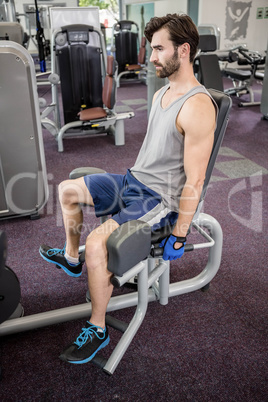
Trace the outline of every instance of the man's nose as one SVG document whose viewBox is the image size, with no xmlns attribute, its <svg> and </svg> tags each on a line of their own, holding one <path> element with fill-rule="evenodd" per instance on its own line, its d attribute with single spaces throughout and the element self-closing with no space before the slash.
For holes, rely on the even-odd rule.
<svg viewBox="0 0 268 402">
<path fill-rule="evenodd" d="M 150 58 L 150 62 L 154 63 L 157 59 L 155 50 L 152 50 L 152 52 Z"/>
</svg>

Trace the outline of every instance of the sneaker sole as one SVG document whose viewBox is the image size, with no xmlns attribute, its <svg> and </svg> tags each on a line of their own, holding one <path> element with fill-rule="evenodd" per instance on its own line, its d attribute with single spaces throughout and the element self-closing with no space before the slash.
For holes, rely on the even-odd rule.
<svg viewBox="0 0 268 402">
<path fill-rule="evenodd" d="M 89 358 L 80 361 L 76 361 L 66 360 L 68 363 L 77 364 L 83 364 L 88 362 L 91 361 L 100 350 L 108 345 L 110 341 L 110 337 L 108 335 L 108 337 L 99 347 Z"/>
<path fill-rule="evenodd" d="M 81 276 L 82 272 L 82 269 L 81 272 L 77 274 L 73 273 L 70 271 L 64 266 L 57 262 L 52 261 L 47 258 L 39 251 L 39 253 L 43 259 L 50 263 L 52 263 L 64 270 L 64 272 L 68 274 L 69 276 L 73 277 L 77 277 Z"/>
</svg>

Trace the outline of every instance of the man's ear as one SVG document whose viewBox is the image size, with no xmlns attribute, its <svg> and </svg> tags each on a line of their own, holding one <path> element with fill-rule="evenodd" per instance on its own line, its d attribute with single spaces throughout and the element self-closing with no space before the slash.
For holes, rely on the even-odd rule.
<svg viewBox="0 0 268 402">
<path fill-rule="evenodd" d="M 180 55 L 181 58 L 189 58 L 190 52 L 190 46 L 187 42 L 183 44 L 179 47 Z"/>
</svg>

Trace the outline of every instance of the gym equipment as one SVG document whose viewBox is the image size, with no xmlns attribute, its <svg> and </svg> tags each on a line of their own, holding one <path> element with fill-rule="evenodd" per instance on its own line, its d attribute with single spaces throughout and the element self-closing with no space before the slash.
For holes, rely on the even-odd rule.
<svg viewBox="0 0 268 402">
<path fill-rule="evenodd" d="M 46 40 L 44 35 L 44 31 L 40 21 L 40 17 L 38 8 L 37 4 L 37 0 L 35 0 L 36 23 L 36 30 L 37 32 L 36 37 L 38 49 L 39 62 L 40 68 L 41 73 L 46 72 L 46 63 L 45 56 Z"/>
<path fill-rule="evenodd" d="M 104 81 L 102 93 L 102 102 L 105 108 L 101 107 L 93 107 L 89 109 L 85 109 L 81 110 L 78 114 L 81 121 L 89 122 L 95 126 L 99 124 L 103 124 L 107 123 L 108 127 L 110 124 L 108 119 L 112 117 L 111 115 L 111 111 L 114 107 L 115 103 L 116 83 L 114 77 L 116 73 L 117 68 L 117 64 L 113 57 L 114 56 L 107 56 L 107 73 Z M 98 123 L 101 119 L 102 123 Z"/>
<path fill-rule="evenodd" d="M 197 80 L 203 85 L 207 88 L 212 88 L 223 92 L 223 86 L 222 75 L 220 69 L 218 57 L 215 53 L 217 46 L 217 39 L 215 35 L 209 34 L 200 34 L 198 49 L 198 53 L 195 58 L 193 67 Z"/>
<path fill-rule="evenodd" d="M 1 68 L 0 81 L 1 100 L 0 109 L 1 122 L 0 129 L 0 219 L 29 215 L 33 219 L 39 217 L 39 212 L 48 201 L 48 190 L 41 124 L 34 65 L 33 61 L 28 51 L 19 44 L 11 41 L 0 41 L 0 64 Z"/>
<path fill-rule="evenodd" d="M 139 29 L 138 24 L 132 21 L 127 20 L 123 20 L 114 24 L 112 32 L 112 39 L 111 48 L 114 53 L 115 50 L 115 57 L 118 64 L 118 74 L 125 70 L 126 65 L 133 65 L 138 63 L 138 57 L 139 35 Z"/>
<path fill-rule="evenodd" d="M 242 68 L 234 68 L 224 67 L 222 70 L 223 77 L 224 76 L 231 79 L 233 83 L 233 87 L 225 90 L 228 95 L 234 95 L 239 96 L 243 94 L 250 94 L 250 102 L 240 102 L 239 107 L 260 105 L 260 102 L 255 102 L 254 98 L 254 94 L 252 86 L 254 79 L 260 79 L 257 68 L 265 63 L 265 58 L 258 52 L 247 49 L 242 46 L 239 46 L 231 50 L 232 58 L 237 62 L 238 66 L 246 66 L 250 68 L 246 70 Z M 232 62 L 232 61 L 228 55 L 228 62 Z M 234 58 L 235 51 L 237 54 L 236 58 Z M 224 60 L 224 57 L 221 59 Z"/>
<path fill-rule="evenodd" d="M 22 26 L 17 22 L 0 22 L 0 40 L 8 40 L 16 42 L 25 47 L 27 47 L 28 40 L 28 36 L 24 32 Z"/>
<path fill-rule="evenodd" d="M 49 5 L 49 16 L 51 32 L 64 26 L 68 25 L 79 24 L 77 25 L 83 24 L 100 28 L 99 7 L 94 6 L 82 7 L 77 7 L 77 0 L 72 0 L 73 6 L 66 7 L 66 4 L 63 3 L 58 6 L 53 5 Z M 70 3 L 70 1 L 67 2 Z"/>
<path fill-rule="evenodd" d="M 199 24 L 197 27 L 198 31 L 200 36 L 207 36 L 205 35 L 214 36 L 216 39 L 216 46 L 215 50 L 218 49 L 220 49 L 220 40 L 221 36 L 219 27 L 214 24 Z"/>
<path fill-rule="evenodd" d="M 13 22 L 17 21 L 16 15 L 15 2 L 14 0 L 0 0 L 0 20 L 3 21 L 8 21 Z"/>
<path fill-rule="evenodd" d="M 7 241 L 6 236 L 4 232 L 0 231 L 0 324 L 10 318 L 20 317 L 24 313 L 20 303 L 21 294 L 19 281 L 14 271 L 9 268 L 5 264 L 7 253 Z M 0 366 L 0 381 L 2 378 L 2 371 Z"/>
<path fill-rule="evenodd" d="M 156 300 L 162 305 L 166 305 L 171 297 L 201 289 L 206 290 L 220 267 L 222 247 L 222 231 L 219 223 L 211 216 L 200 212 L 204 199 L 214 164 L 226 129 L 231 103 L 230 97 L 215 90 L 209 90 L 215 100 L 219 108 L 218 122 L 214 138 L 214 145 L 207 170 L 206 177 L 198 209 L 193 220 L 192 225 L 205 241 L 195 244 L 186 244 L 185 251 L 193 251 L 199 249 L 208 248 L 209 252 L 207 264 L 200 274 L 190 279 L 170 284 L 169 275 L 169 261 L 164 261 L 161 257 L 163 250 L 157 248 L 160 242 L 173 229 L 169 227 L 152 233 L 149 225 L 140 221 L 133 221 L 123 224 L 109 237 L 107 245 L 109 253 L 108 269 L 114 274 L 111 280 L 114 286 L 118 287 L 123 285 L 130 279 L 137 276 L 137 291 L 112 297 L 108 305 L 107 312 L 136 306 L 136 310 L 129 325 L 107 315 L 106 324 L 120 330 L 123 334 L 108 360 L 97 354 L 92 362 L 108 374 L 113 374 L 145 317 L 148 303 Z M 91 313 L 91 302 L 84 304 L 18 318 L 3 322 L 0 326 L 0 336 L 11 334 L 71 320 L 89 317 Z M 96 172 L 96 169 L 88 168 L 82 168 L 70 173 L 70 177 L 77 177 Z M 83 253 L 84 245 L 79 249 Z"/>
<path fill-rule="evenodd" d="M 199 48 L 199 52 L 194 61 L 194 71 L 198 81 L 207 88 L 213 88 L 222 91 L 231 96 L 234 95 L 238 96 L 249 93 L 250 97 L 250 102 L 240 102 L 239 107 L 259 105 L 260 102 L 254 102 L 254 93 L 252 87 L 254 79 L 262 80 L 262 74 L 257 68 L 264 63 L 266 59 L 256 51 L 251 51 L 241 46 L 236 47 L 228 51 L 217 50 L 217 39 L 215 35 L 205 34 L 200 35 Z M 231 79 L 233 83 L 233 87 L 223 90 L 223 76 Z M 237 63 L 238 66 L 245 66 L 250 67 L 249 69 L 239 68 L 228 68 L 229 63 Z M 226 65 L 222 67 L 219 63 L 226 63 Z"/>
<path fill-rule="evenodd" d="M 263 85 L 261 101 L 261 106 L 260 108 L 264 118 L 267 119 L 268 119 L 268 44 L 267 46 L 266 60 L 265 67 L 263 81 Z"/>
<path fill-rule="evenodd" d="M 41 121 L 44 127 L 48 129 L 58 142 L 58 151 L 63 153 L 63 138 L 70 136 L 93 135 L 104 133 L 111 133 L 115 135 L 115 145 L 124 145 L 124 124 L 123 120 L 134 116 L 134 112 L 116 113 L 114 109 L 109 110 L 109 119 L 105 117 L 105 122 L 101 119 L 92 122 L 80 121 L 78 115 L 81 110 L 97 107 L 103 108 L 103 101 L 102 96 L 104 81 L 107 74 L 107 68 L 106 51 L 102 33 L 99 29 L 92 26 L 78 24 L 73 24 L 54 30 L 52 37 L 52 41 L 53 47 L 51 57 L 51 68 L 52 72 L 49 78 L 51 82 L 52 90 L 52 103 L 43 111 Z M 62 107 L 64 118 L 64 125 L 61 124 L 60 103 L 61 98 L 59 94 L 58 87 L 59 81 L 61 86 Z M 53 111 L 54 116 L 53 121 L 46 117 Z M 114 99 L 116 99 L 116 94 L 114 94 Z"/>
<path fill-rule="evenodd" d="M 223 84 L 221 72 L 220 70 L 218 56 L 215 54 L 201 54 L 196 57 L 195 61 L 198 61 L 198 70 L 199 76 L 198 81 L 202 84 L 207 88 L 212 88 L 223 92 Z"/>
<path fill-rule="evenodd" d="M 21 292 L 20 287 L 19 281 L 14 271 L 5 265 L 7 253 L 7 241 L 6 236 L 4 232 L 0 231 L 0 323 L 4 322 L 12 316 L 16 311 L 20 305 Z"/>
<path fill-rule="evenodd" d="M 120 80 L 122 76 L 129 75 L 134 73 L 139 76 L 137 78 L 141 80 L 143 72 L 145 76 L 147 71 L 145 67 L 146 57 L 146 38 L 142 37 L 138 55 L 138 59 L 137 64 L 126 64 L 125 69 L 125 71 L 123 71 L 118 74 L 117 81 L 117 87 L 120 87 Z"/>
</svg>

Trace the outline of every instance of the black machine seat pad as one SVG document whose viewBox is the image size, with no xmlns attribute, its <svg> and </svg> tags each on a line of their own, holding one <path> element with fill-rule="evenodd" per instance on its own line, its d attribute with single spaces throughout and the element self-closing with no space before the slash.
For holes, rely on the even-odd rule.
<svg viewBox="0 0 268 402">
<path fill-rule="evenodd" d="M 224 75 L 236 80 L 243 81 L 250 79 L 250 78 L 252 74 L 250 70 L 237 69 L 227 68 L 225 69 L 224 70 Z"/>
</svg>

